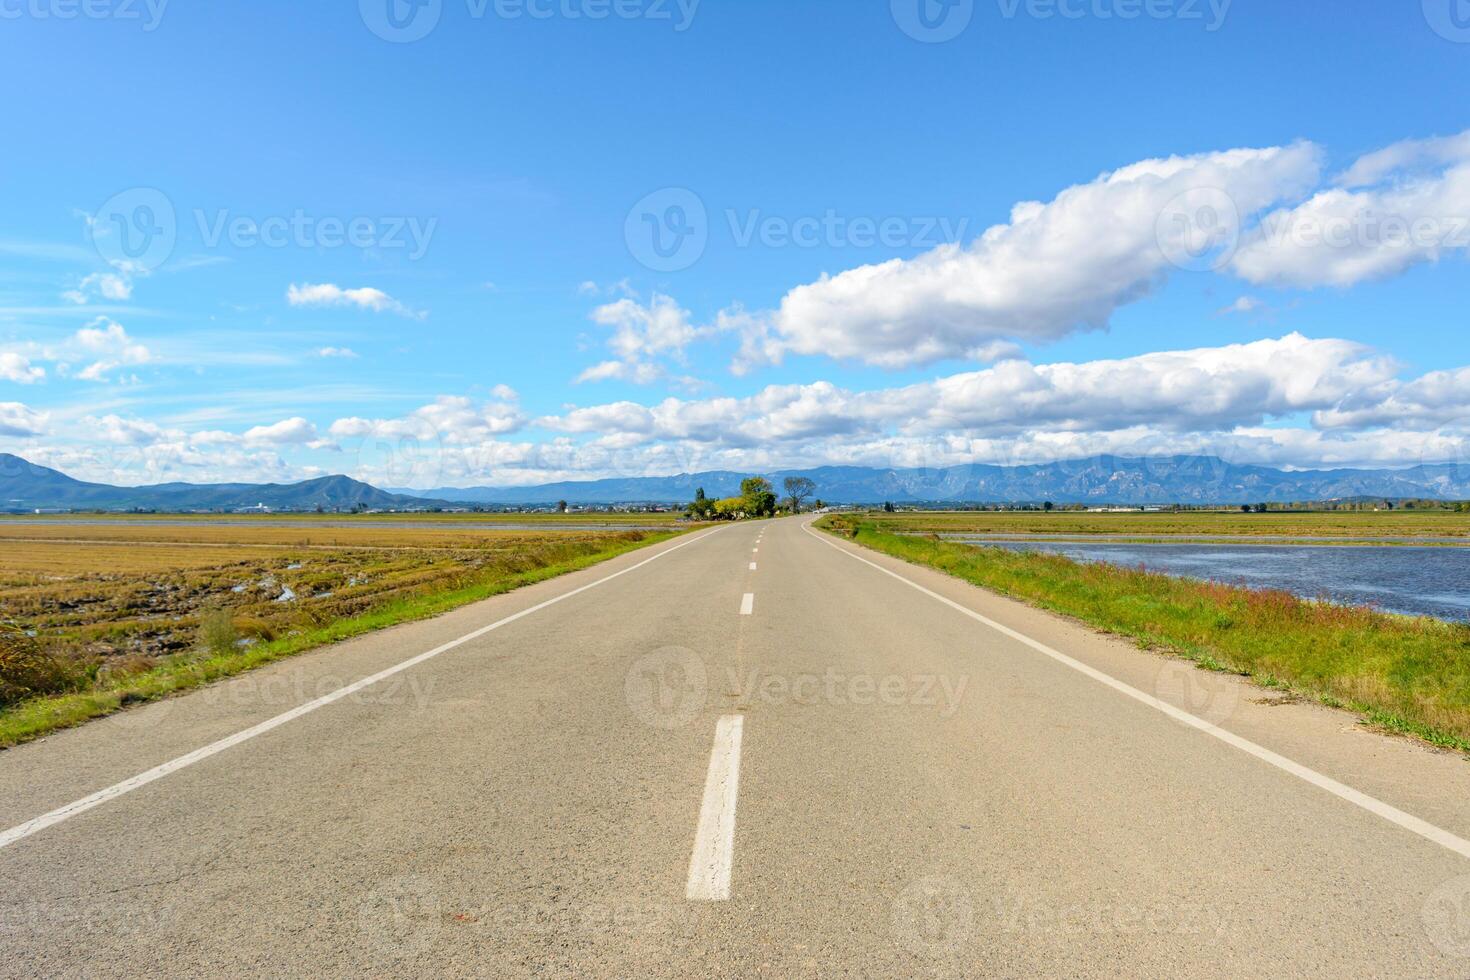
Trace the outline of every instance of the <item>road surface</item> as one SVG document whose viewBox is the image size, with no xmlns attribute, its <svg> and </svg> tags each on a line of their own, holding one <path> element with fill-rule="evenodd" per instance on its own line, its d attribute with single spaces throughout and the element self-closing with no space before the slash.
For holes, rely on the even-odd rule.
<svg viewBox="0 0 1470 980">
<path fill-rule="evenodd" d="M 468 976 L 1470 976 L 1470 767 L 1459 757 L 1364 732 L 1349 715 L 1272 697 L 811 530 L 805 518 L 734 525 L 695 534 L 424 622 L 383 631 L 0 754 L 0 973 L 6 976 L 399 975 Z"/>
</svg>

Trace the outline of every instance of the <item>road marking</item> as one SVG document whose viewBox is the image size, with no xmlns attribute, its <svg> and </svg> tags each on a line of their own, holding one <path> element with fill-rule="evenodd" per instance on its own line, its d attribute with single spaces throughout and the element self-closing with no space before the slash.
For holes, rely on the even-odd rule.
<svg viewBox="0 0 1470 980">
<path fill-rule="evenodd" d="M 1470 858 L 1470 841 L 1392 806 L 1144 692 L 1025 635 L 988 618 L 897 573 L 827 540 L 804 524 L 804 530 L 832 548 L 885 574 L 1060 663 L 1077 671 L 1186 725 L 1226 743 L 1268 764 L 1464 857 Z"/>
<path fill-rule="evenodd" d="M 724 901 L 730 898 L 731 876 L 743 725 L 743 715 L 728 715 L 718 719 L 688 875 L 685 897 L 691 901 Z"/>
<path fill-rule="evenodd" d="M 749 563 L 749 571 L 757 571 L 757 563 L 753 561 Z"/>
<path fill-rule="evenodd" d="M 740 615 L 753 615 L 754 593 L 747 593 L 743 595 L 740 611 Z"/>
<path fill-rule="evenodd" d="M 345 686 L 258 724 L 212 743 L 0 833 L 0 849 L 77 815 L 288 723 L 516 621 L 630 573 L 721 530 L 717 529 L 695 536 L 626 568 L 527 608 L 353 683 Z"/>
</svg>

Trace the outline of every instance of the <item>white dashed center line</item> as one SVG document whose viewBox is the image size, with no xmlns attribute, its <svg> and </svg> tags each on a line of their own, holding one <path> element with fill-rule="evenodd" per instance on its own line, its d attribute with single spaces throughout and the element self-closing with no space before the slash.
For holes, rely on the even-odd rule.
<svg viewBox="0 0 1470 980">
<path fill-rule="evenodd" d="M 743 725 L 743 715 L 728 715 L 718 719 L 687 881 L 686 898 L 692 901 L 724 901 L 730 899 L 733 850 Z"/>
<path fill-rule="evenodd" d="M 754 602 L 755 597 L 753 593 L 745 593 L 742 599 L 740 610 L 740 615 L 752 615 Z"/>
</svg>

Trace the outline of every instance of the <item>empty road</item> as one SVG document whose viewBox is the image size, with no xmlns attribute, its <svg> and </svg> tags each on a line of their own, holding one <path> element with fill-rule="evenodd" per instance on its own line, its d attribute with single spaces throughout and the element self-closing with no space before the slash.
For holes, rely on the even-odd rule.
<svg viewBox="0 0 1470 980">
<path fill-rule="evenodd" d="M 1362 731 L 1352 716 L 1274 697 L 816 532 L 801 518 L 707 530 L 430 620 L 373 634 L 0 753 L 0 973 L 5 976 L 396 975 L 473 976 L 1470 976 L 1470 767 L 1459 757 Z"/>
</svg>

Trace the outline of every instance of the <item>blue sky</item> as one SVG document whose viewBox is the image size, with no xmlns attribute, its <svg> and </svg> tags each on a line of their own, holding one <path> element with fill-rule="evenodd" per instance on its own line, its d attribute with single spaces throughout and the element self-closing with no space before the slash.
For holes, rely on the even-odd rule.
<svg viewBox="0 0 1470 980">
<path fill-rule="evenodd" d="M 1470 243 L 1470 13 L 1459 0 L 1285 4 L 1269 0 L 829 0 L 463 0 L 186 4 L 151 0 L 0 0 L 0 71 L 8 87 L 0 177 L 0 448 L 84 477 L 121 482 L 292 479 L 342 471 L 392 485 L 516 484 L 563 478 L 843 462 L 885 465 L 1036 461 L 1097 453 L 1213 452 L 1236 461 L 1307 467 L 1470 459 L 1466 250 Z"/>
</svg>

